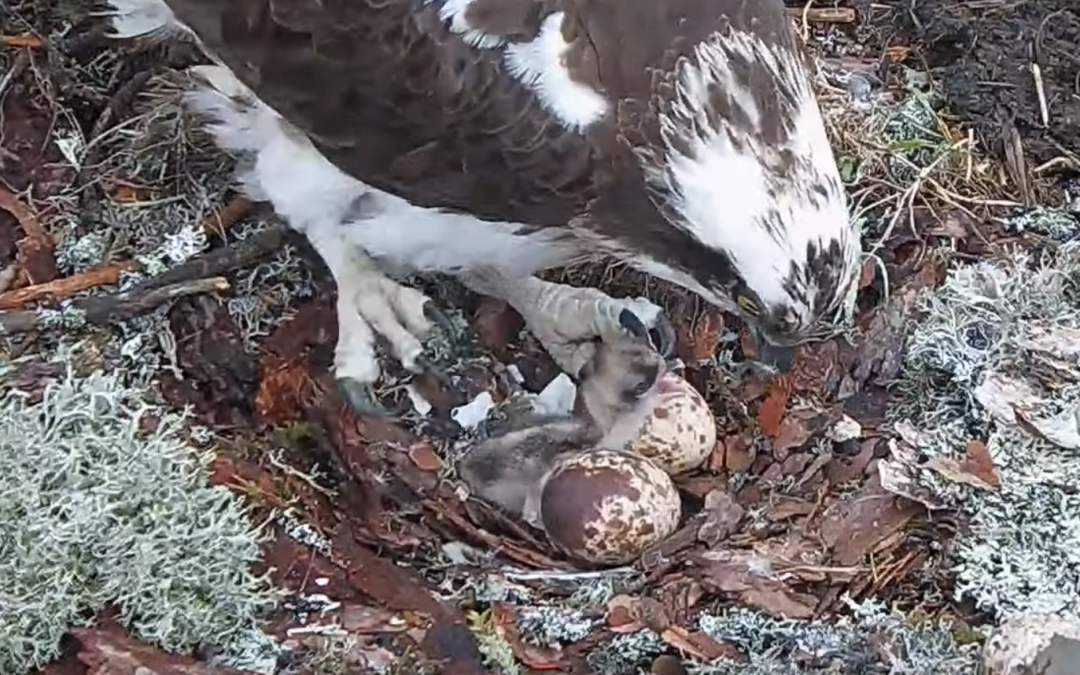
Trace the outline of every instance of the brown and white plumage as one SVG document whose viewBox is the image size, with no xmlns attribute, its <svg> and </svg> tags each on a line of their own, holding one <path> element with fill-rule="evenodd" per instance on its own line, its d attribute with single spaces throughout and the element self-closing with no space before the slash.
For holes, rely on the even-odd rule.
<svg viewBox="0 0 1080 675">
<path fill-rule="evenodd" d="M 356 365 L 370 334 L 384 334 L 408 366 L 420 349 L 411 335 L 426 331 L 422 297 L 374 275 L 374 263 L 407 270 L 457 273 L 472 288 L 510 300 L 566 369 L 576 371 L 589 357 L 559 346 L 619 331 L 627 309 L 650 328 L 663 321 L 658 308 L 644 300 L 615 300 L 591 291 L 575 311 L 557 312 L 537 302 L 572 298 L 574 291 L 532 278 L 537 271 L 605 254 L 686 287 L 722 308 L 741 313 L 773 345 L 801 342 L 815 322 L 844 307 L 858 267 L 859 239 L 848 217 L 842 187 L 796 39 L 777 0 L 116 0 L 113 24 L 121 36 L 186 27 L 222 66 L 199 70 L 209 85 L 189 98 L 193 107 L 218 119 L 214 130 L 222 147 L 250 157 L 242 182 L 253 196 L 271 200 L 280 214 L 310 237 L 347 295 L 383 300 L 339 305 L 339 315 L 358 312 L 366 328 L 351 321 L 338 352 L 338 372 L 369 382 L 378 372 Z"/>
</svg>

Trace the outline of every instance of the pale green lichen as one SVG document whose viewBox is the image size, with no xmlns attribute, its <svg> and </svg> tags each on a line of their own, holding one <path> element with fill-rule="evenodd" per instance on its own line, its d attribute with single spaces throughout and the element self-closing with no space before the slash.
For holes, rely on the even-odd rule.
<svg viewBox="0 0 1080 675">
<path fill-rule="evenodd" d="M 732 609 L 716 615 L 702 615 L 699 619 L 700 630 L 718 640 L 738 648 L 751 662 L 745 663 L 721 659 L 716 662 L 694 666 L 688 671 L 697 675 L 825 675 L 829 673 L 859 673 L 865 675 L 969 675 L 978 671 L 978 644 L 959 645 L 954 634 L 954 626 L 946 622 L 912 621 L 899 612 L 873 602 L 860 604 L 847 601 L 852 616 L 826 621 L 802 621 L 775 619 L 747 609 Z"/>
<path fill-rule="evenodd" d="M 1030 339 L 1049 328 L 1080 328 L 1080 243 L 1073 242 L 1039 255 L 1017 251 L 1002 259 L 955 268 L 941 287 L 924 294 L 918 306 L 924 316 L 909 338 L 906 365 L 898 385 L 903 401 L 893 411 L 894 418 L 911 420 L 920 437 L 917 450 L 930 457 L 964 458 L 968 441 L 983 440 L 1000 476 L 1000 488 L 986 491 L 948 481 L 934 471 L 918 470 L 917 481 L 961 508 L 970 520 L 953 546 L 957 599 L 972 599 L 977 606 L 1003 620 L 1030 612 L 1051 612 L 1074 616 L 1080 615 L 1080 498 L 1074 488 L 1080 481 L 1080 455 L 1075 448 L 1059 447 L 992 413 L 983 405 L 980 390 L 989 373 L 1001 374 L 1031 386 L 1042 398 L 1033 414 L 1043 417 L 1064 410 L 1080 410 L 1080 363 L 1063 359 L 1050 364 L 1030 348 Z"/>
<path fill-rule="evenodd" d="M 734 609 L 718 614 L 703 614 L 699 619 L 699 628 L 713 638 L 736 647 L 750 659 L 748 663 L 722 659 L 712 663 L 694 665 L 687 670 L 695 675 L 825 675 L 833 673 L 858 673 L 862 675 L 971 675 L 979 670 L 978 644 L 959 645 L 953 634 L 953 626 L 945 622 L 912 622 L 901 613 L 874 602 L 859 604 L 848 601 L 851 616 L 828 621 L 781 620 L 745 609 Z"/>
<path fill-rule="evenodd" d="M 226 488 L 207 485 L 209 455 L 197 452 L 184 441 L 183 416 L 146 403 L 142 391 L 124 386 L 115 375 L 96 374 L 81 379 L 71 375 L 47 384 L 40 404 L 15 391 L 6 391 L 0 399 L 0 672 L 18 674 L 44 664 L 59 654 L 59 640 L 70 625 L 84 625 L 106 606 L 116 609 L 120 621 L 138 638 L 173 652 L 216 646 L 226 653 L 250 651 L 251 633 L 258 615 L 273 600 L 264 580 L 249 570 L 260 554 L 260 536 L 240 502 Z"/>
</svg>

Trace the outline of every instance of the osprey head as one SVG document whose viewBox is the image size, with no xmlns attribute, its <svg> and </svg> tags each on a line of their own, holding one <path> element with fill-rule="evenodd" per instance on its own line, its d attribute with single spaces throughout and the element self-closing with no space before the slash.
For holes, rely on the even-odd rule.
<svg viewBox="0 0 1080 675">
<path fill-rule="evenodd" d="M 666 97 L 654 97 L 660 134 L 652 147 L 636 149 L 651 200 L 678 236 L 679 245 L 639 251 L 635 262 L 642 269 L 682 285 L 723 308 L 741 315 L 761 339 L 762 356 L 776 362 L 789 361 L 795 346 L 811 336 L 819 321 L 851 307 L 861 256 L 859 237 L 850 218 L 842 185 L 819 108 L 790 30 L 771 34 L 731 30 L 725 34 L 715 33 L 675 67 Z"/>
</svg>

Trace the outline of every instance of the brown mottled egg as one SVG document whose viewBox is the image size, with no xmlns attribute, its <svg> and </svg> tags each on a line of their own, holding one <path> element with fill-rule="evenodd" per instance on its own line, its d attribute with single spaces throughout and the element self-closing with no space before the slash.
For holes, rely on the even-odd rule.
<svg viewBox="0 0 1080 675">
<path fill-rule="evenodd" d="M 629 447 L 631 451 L 652 460 L 671 475 L 684 473 L 700 467 L 711 454 L 716 444 L 717 435 L 715 418 L 701 394 L 686 380 L 677 374 L 668 372 L 657 383 L 658 403 L 643 425 L 637 440 L 632 442 Z"/>
<path fill-rule="evenodd" d="M 540 497 L 539 521 L 552 543 L 569 555 L 594 564 L 617 565 L 632 561 L 647 548 L 668 536 L 677 528 L 681 515 L 680 497 L 669 475 L 654 463 L 640 456 L 615 450 L 594 449 L 562 456 L 545 478 Z"/>
</svg>

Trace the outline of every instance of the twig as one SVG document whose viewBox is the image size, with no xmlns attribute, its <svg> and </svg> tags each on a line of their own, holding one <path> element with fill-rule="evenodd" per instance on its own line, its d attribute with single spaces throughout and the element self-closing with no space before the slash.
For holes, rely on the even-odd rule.
<svg viewBox="0 0 1080 675">
<path fill-rule="evenodd" d="M 21 51 L 16 56 L 12 64 L 0 79 L 0 96 L 7 88 L 29 65 L 30 59 L 26 51 Z"/>
<path fill-rule="evenodd" d="M 237 197 L 219 211 L 204 220 L 202 227 L 207 234 L 215 234 L 223 235 L 225 231 L 251 213 L 254 207 L 254 203 L 244 197 Z"/>
<path fill-rule="evenodd" d="M 176 297 L 229 288 L 228 283 L 222 278 L 223 287 L 205 288 L 206 284 L 228 271 L 246 266 L 284 246 L 286 233 L 284 228 L 277 227 L 258 232 L 235 246 L 209 252 L 145 281 L 124 292 L 99 297 L 74 300 L 68 311 L 86 323 L 100 325 L 122 320 L 151 310 L 155 307 Z M 0 312 L 0 333 L 14 334 L 50 327 L 45 318 L 47 314 L 39 310 Z"/>
<path fill-rule="evenodd" d="M 43 46 L 42 40 L 36 36 L 28 35 L 0 35 L 0 44 L 7 47 L 26 48 L 39 48 Z"/>
<path fill-rule="evenodd" d="M 140 267 L 137 262 L 131 261 L 94 269 L 79 274 L 45 283 L 26 287 L 12 291 L 0 293 L 0 310 L 17 309 L 29 303 L 42 300 L 56 301 L 70 297 L 82 291 L 101 286 L 118 284 L 123 272 L 136 270 Z"/>
<path fill-rule="evenodd" d="M 144 291 L 134 290 L 107 296 L 82 299 L 73 303 L 72 307 L 63 311 L 72 315 L 79 323 L 94 325 L 111 325 L 148 312 L 161 305 L 178 298 L 190 295 L 227 290 L 230 284 L 222 276 L 181 282 Z M 4 313 L 0 314 L 0 333 L 11 335 L 50 328 L 56 319 L 46 312 L 30 310 Z M 61 319 L 58 324 L 64 325 Z"/>
<path fill-rule="evenodd" d="M 854 23 L 857 19 L 857 14 L 854 8 L 829 7 L 817 8 L 807 7 L 789 7 L 785 9 L 789 17 L 797 18 L 805 23 Z"/>
<path fill-rule="evenodd" d="M 144 290 L 195 278 L 220 275 L 233 270 L 248 266 L 263 257 L 283 247 L 286 240 L 286 230 L 282 227 L 273 227 L 256 233 L 233 246 L 212 251 L 183 263 L 137 285 L 133 290 Z"/>
<path fill-rule="evenodd" d="M 1030 71 L 1033 77 L 1038 101 L 1041 121 L 1044 127 L 1049 127 L 1049 113 L 1044 84 L 1040 66 L 1033 60 L 1030 64 Z"/>
<path fill-rule="evenodd" d="M 15 217 L 26 236 L 44 241 L 51 242 L 51 238 L 31 210 L 12 193 L 0 185 L 0 207 Z"/>
<path fill-rule="evenodd" d="M 280 228 L 272 228 L 256 234 L 235 247 L 215 251 L 173 269 L 155 278 L 161 285 L 192 278 L 221 274 L 229 270 L 245 266 L 269 252 L 280 248 L 284 243 L 285 231 Z M 126 261 L 60 279 L 7 292 L 0 288 L 0 310 L 18 309 L 29 303 L 43 300 L 58 301 L 95 287 L 117 284 L 124 272 L 140 271 L 141 265 L 136 261 Z M 252 206 L 251 201 L 241 198 L 231 203 L 217 215 L 207 218 L 202 227 L 208 231 L 221 231 L 245 216 Z M 187 268 L 190 264 L 198 267 L 197 273 L 193 273 Z"/>
</svg>

